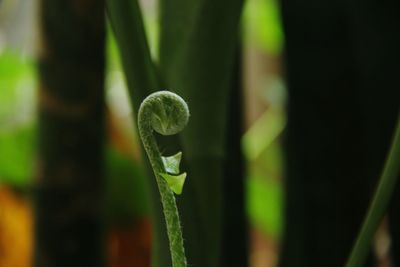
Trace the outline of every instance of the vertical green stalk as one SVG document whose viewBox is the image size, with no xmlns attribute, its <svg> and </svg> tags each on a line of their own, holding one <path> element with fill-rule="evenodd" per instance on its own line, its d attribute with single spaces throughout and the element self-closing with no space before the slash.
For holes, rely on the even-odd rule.
<svg viewBox="0 0 400 267">
<path fill-rule="evenodd" d="M 384 215 L 396 184 L 400 169 L 400 116 L 399 116 L 391 148 L 381 176 L 379 184 L 377 189 L 358 237 L 345 267 L 358 267 L 363 266 L 367 255 L 370 249 L 372 239 Z"/>
<path fill-rule="evenodd" d="M 143 99 L 155 90 L 160 87 L 160 83 L 156 74 L 156 68 L 152 60 L 149 47 L 146 36 L 142 15 L 138 1 L 124 0 L 106 0 L 106 11 L 116 38 L 121 56 L 121 61 L 127 82 L 130 99 L 135 111 L 136 111 Z"/>
<path fill-rule="evenodd" d="M 162 157 L 153 134 L 154 130 L 163 135 L 173 135 L 183 130 L 187 123 L 189 118 L 189 111 L 187 105 L 184 100 L 177 95 L 167 91 L 162 91 L 151 94 L 143 101 L 139 109 L 138 120 L 138 126 L 140 135 L 155 175 L 159 190 L 163 207 L 170 247 L 172 262 L 173 267 L 186 267 L 187 263 L 184 250 L 182 232 L 180 224 L 179 216 L 173 192 L 173 187 L 167 179 L 169 177 L 178 178 L 185 178 L 185 174 L 178 176 L 172 176 L 167 173 L 167 166 L 164 165 L 167 158 Z M 182 187 L 177 191 L 181 192 Z M 184 185 L 182 181 L 181 187 Z"/>
<path fill-rule="evenodd" d="M 233 222 L 224 219 L 224 182 L 227 153 L 226 149 L 228 109 L 232 85 L 235 53 L 243 0 L 197 0 L 191 1 L 172 0 L 160 2 L 160 44 L 159 63 L 160 75 L 165 83 L 190 103 L 191 113 L 191 123 L 180 136 L 186 154 L 185 161 L 190 171 L 190 178 L 185 189 L 191 194 L 185 194 L 179 204 L 182 220 L 186 229 L 185 233 L 187 256 L 191 263 L 203 267 L 220 267 L 228 261 L 221 257 L 224 248 L 223 235 L 227 225 Z"/>
<path fill-rule="evenodd" d="M 127 83 L 132 108 L 136 115 L 142 101 L 150 94 L 160 89 L 161 83 L 157 73 L 157 67 L 152 60 L 144 26 L 141 9 L 137 0 L 106 0 L 107 14 L 119 48 L 121 60 Z M 153 235 L 152 236 L 152 267 L 172 267 L 168 261 L 171 257 L 168 248 L 168 238 L 166 232 L 161 203 L 158 200 L 158 187 L 155 180 L 149 181 L 150 191 L 150 199 Z M 167 140 L 161 139 L 157 141 L 168 149 L 174 150 L 179 147 L 179 141 L 177 136 L 173 136 Z M 146 165 L 151 176 L 150 168 Z M 168 145 L 164 145 L 167 141 Z"/>
</svg>

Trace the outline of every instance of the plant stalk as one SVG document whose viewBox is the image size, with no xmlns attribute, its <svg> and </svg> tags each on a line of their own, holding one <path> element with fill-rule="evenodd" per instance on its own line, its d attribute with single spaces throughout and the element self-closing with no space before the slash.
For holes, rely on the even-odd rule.
<svg viewBox="0 0 400 267">
<path fill-rule="evenodd" d="M 400 117 L 399 115 L 393 140 L 379 183 L 361 230 L 353 247 L 352 251 L 345 266 L 348 267 L 360 267 L 365 263 L 366 257 L 370 249 L 370 246 L 375 233 L 384 216 L 396 184 L 400 169 Z"/>
<path fill-rule="evenodd" d="M 138 125 L 140 136 L 155 175 L 161 198 L 169 242 L 172 262 L 173 267 L 187 267 L 187 262 L 184 249 L 182 233 L 179 216 L 174 194 L 160 173 L 167 173 L 155 138 L 153 134 L 154 131 L 153 118 L 155 112 L 161 109 L 156 109 L 155 106 L 163 100 L 163 92 L 157 92 L 146 98 L 142 103 L 139 110 L 138 119 Z M 176 113 L 172 114 L 179 119 L 182 116 Z M 166 95 L 176 95 L 168 92 Z M 168 125 L 172 125 L 174 123 L 167 123 Z M 176 110 L 181 111 L 178 107 Z"/>
</svg>

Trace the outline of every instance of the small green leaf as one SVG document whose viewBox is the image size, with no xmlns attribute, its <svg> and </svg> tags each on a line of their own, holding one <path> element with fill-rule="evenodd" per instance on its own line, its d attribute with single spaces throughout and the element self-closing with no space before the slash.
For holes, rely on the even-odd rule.
<svg viewBox="0 0 400 267">
<path fill-rule="evenodd" d="M 160 174 L 166 181 L 172 191 L 176 194 L 180 195 L 182 192 L 183 186 L 187 175 L 186 172 L 179 175 L 172 175 L 165 173 L 160 173 Z"/>
<path fill-rule="evenodd" d="M 179 170 L 180 163 L 182 156 L 182 152 L 178 152 L 178 153 L 172 156 L 166 157 L 162 157 L 162 159 L 166 172 L 170 174 L 178 175 L 180 171 Z"/>
</svg>

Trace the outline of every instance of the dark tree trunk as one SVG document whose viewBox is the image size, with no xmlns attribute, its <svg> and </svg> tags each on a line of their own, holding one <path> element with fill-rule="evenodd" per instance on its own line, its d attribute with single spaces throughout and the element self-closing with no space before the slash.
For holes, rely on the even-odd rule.
<svg viewBox="0 0 400 267">
<path fill-rule="evenodd" d="M 39 168 L 37 184 L 36 205 L 35 246 L 34 265 L 38 267 L 103 266 L 105 253 L 103 229 L 102 176 L 104 121 L 104 41 L 105 37 L 104 4 L 103 0 L 42 0 L 40 4 L 42 41 L 38 64 L 40 81 L 39 100 Z"/>
</svg>

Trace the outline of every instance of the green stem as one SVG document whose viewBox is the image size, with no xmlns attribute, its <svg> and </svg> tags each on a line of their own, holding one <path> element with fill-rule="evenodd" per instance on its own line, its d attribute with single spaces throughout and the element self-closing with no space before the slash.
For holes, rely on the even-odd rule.
<svg viewBox="0 0 400 267">
<path fill-rule="evenodd" d="M 166 224 L 170 247 L 172 262 L 173 267 L 186 267 L 187 263 L 183 243 L 182 232 L 177 208 L 174 195 L 167 183 L 160 174 L 167 173 L 155 138 L 153 134 L 154 130 L 163 135 L 170 135 L 178 133 L 186 126 L 189 116 L 187 105 L 182 98 L 175 94 L 167 91 L 161 91 L 152 94 L 143 101 L 139 109 L 138 120 L 138 126 L 140 135 L 155 175 L 161 197 Z"/>
<path fill-rule="evenodd" d="M 143 22 L 142 14 L 137 0 L 106 0 L 106 11 L 116 38 L 121 56 L 121 61 L 127 82 L 130 99 L 136 110 L 144 98 L 158 88 L 160 83 L 156 73 L 156 68 L 152 60 Z"/>
<path fill-rule="evenodd" d="M 370 249 L 370 246 L 375 233 L 385 213 L 392 194 L 396 184 L 400 169 L 400 116 L 399 116 L 395 133 L 391 148 L 381 176 L 379 184 L 358 237 L 345 267 L 358 267 L 363 266 L 367 255 Z"/>
</svg>

